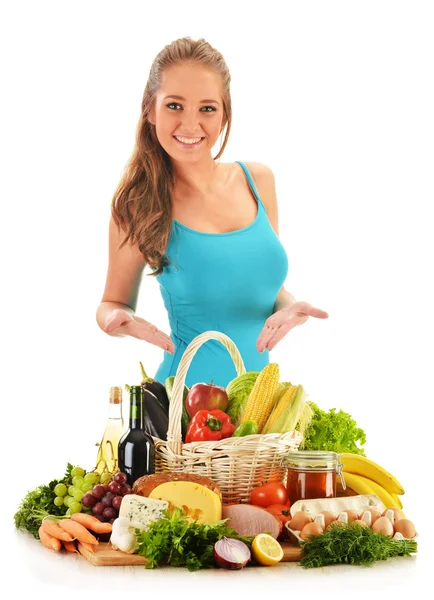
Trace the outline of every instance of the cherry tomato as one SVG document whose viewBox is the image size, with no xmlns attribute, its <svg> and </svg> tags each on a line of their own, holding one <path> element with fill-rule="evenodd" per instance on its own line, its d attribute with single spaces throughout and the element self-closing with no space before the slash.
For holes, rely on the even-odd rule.
<svg viewBox="0 0 434 600">
<path fill-rule="evenodd" d="M 252 504 L 266 508 L 273 504 L 288 504 L 289 502 L 287 490 L 285 486 L 280 482 L 275 481 L 273 482 L 269 482 L 253 489 L 250 495 L 250 502 Z"/>
</svg>

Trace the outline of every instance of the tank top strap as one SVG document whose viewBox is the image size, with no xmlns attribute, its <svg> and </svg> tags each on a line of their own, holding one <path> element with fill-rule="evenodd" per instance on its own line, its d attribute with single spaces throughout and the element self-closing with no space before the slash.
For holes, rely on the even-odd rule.
<svg viewBox="0 0 434 600">
<path fill-rule="evenodd" d="M 251 188 L 254 193 L 256 198 L 258 202 L 258 206 L 261 207 L 265 210 L 265 207 L 260 197 L 255 184 L 249 170 L 245 164 L 241 161 L 234 161 L 241 165 L 243 169 Z"/>
</svg>

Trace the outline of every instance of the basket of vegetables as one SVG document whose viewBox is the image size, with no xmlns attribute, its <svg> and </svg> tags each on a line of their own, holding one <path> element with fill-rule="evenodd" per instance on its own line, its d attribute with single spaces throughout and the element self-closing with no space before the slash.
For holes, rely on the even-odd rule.
<svg viewBox="0 0 434 600">
<path fill-rule="evenodd" d="M 286 419 L 285 408 L 290 401 L 296 405 L 297 401 L 294 394 L 304 401 L 303 386 L 281 386 L 279 379 L 279 366 L 275 363 L 271 363 L 253 377 L 246 372 L 242 358 L 234 342 L 226 335 L 217 331 L 207 331 L 194 338 L 184 352 L 173 381 L 168 418 L 167 440 L 154 437 L 155 449 L 155 472 L 174 471 L 190 473 L 209 477 L 217 483 L 222 493 L 223 504 L 248 502 L 251 490 L 268 481 L 285 481 L 286 469 L 280 465 L 283 457 L 291 450 L 297 450 L 302 440 L 302 434 L 294 429 L 282 428 L 282 419 Z M 244 378 L 249 386 L 242 402 L 238 402 L 235 395 L 226 412 L 218 410 L 199 410 L 191 419 L 183 437 L 183 420 L 185 416 L 185 381 L 187 372 L 198 348 L 209 340 L 217 340 L 226 347 L 234 363 L 238 376 L 233 382 L 233 388 Z"/>
</svg>

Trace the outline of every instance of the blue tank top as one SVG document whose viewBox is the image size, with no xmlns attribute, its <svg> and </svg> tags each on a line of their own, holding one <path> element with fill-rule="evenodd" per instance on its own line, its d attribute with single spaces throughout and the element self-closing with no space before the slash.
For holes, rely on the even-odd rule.
<svg viewBox="0 0 434 600">
<path fill-rule="evenodd" d="M 248 169 L 243 162 L 236 161 L 243 169 L 258 204 L 257 215 L 253 223 L 244 228 L 226 233 L 206 233 L 193 230 L 174 219 L 166 253 L 171 262 L 157 278 L 171 329 L 170 336 L 174 344 L 174 354 L 165 351 L 163 359 L 154 377 L 164 384 L 166 378 L 175 374 L 187 346 L 197 335 L 210 330 L 217 330 L 229 336 L 237 346 L 247 371 L 261 371 L 269 362 L 269 352 L 267 348 L 262 354 L 256 348 L 256 342 L 267 318 L 272 315 L 276 297 L 287 276 L 288 260 L 285 250 L 268 219 L 267 213 Z M 227 349 L 217 340 L 209 340 L 198 349 L 192 360 L 185 382 L 188 387 L 199 382 L 212 383 L 225 387 L 237 374 L 233 361 Z"/>
</svg>

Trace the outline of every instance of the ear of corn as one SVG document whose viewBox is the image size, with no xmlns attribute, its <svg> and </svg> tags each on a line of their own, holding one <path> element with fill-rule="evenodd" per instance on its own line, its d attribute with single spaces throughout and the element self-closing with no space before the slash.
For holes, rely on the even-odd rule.
<svg viewBox="0 0 434 600">
<path fill-rule="evenodd" d="M 293 386 L 285 392 L 273 411 L 272 412 L 264 428 L 263 433 L 285 433 L 294 430 L 302 415 L 304 407 L 306 403 L 304 389 L 302 385 Z"/>
<path fill-rule="evenodd" d="M 260 373 L 252 389 L 246 404 L 244 412 L 240 422 L 243 423 L 248 420 L 252 420 L 256 422 L 258 426 L 258 431 L 260 434 L 271 412 L 279 382 L 280 372 L 279 367 L 277 363 L 268 363 Z"/>
</svg>

